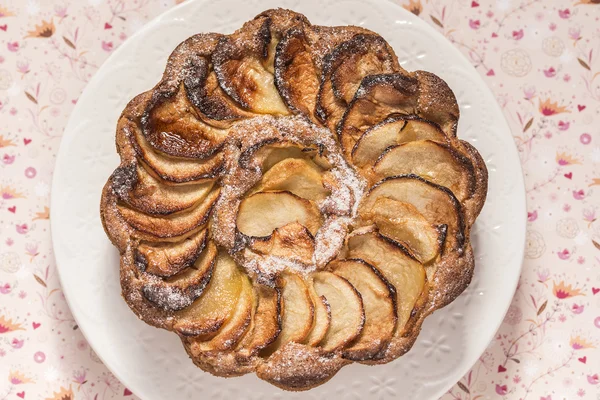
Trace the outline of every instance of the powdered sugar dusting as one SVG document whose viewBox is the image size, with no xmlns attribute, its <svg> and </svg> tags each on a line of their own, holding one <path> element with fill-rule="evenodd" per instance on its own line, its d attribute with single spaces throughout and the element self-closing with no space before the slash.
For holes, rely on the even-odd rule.
<svg viewBox="0 0 600 400">
<path fill-rule="evenodd" d="M 328 219 L 317 233 L 315 240 L 315 251 L 313 257 L 313 261 L 316 267 L 320 269 L 337 256 L 342 248 L 346 237 L 351 220 L 351 218 L 335 216 Z"/>
<path fill-rule="evenodd" d="M 257 275 L 270 281 L 276 277 L 281 271 L 292 271 L 302 274 L 306 274 L 315 270 L 315 265 L 307 265 L 292 259 L 291 259 L 268 255 L 262 255 L 249 251 L 245 251 L 243 265 L 252 275 Z"/>
<path fill-rule="evenodd" d="M 169 286 L 153 285 L 144 285 L 143 290 L 144 296 L 161 308 L 167 310 L 179 310 L 189 306 L 192 302 L 191 298 L 184 295 L 180 289 Z"/>
<path fill-rule="evenodd" d="M 183 289 L 180 287 L 168 284 L 157 276 L 146 273 L 140 273 L 143 275 L 142 279 L 145 283 L 142 288 L 143 296 L 164 310 L 180 310 L 190 305 L 193 301 L 202 291 L 205 285 L 201 285 L 185 293 Z"/>
<path fill-rule="evenodd" d="M 304 385 L 314 382 L 319 382 L 335 374 L 347 361 L 341 358 L 340 354 L 332 353 L 327 353 L 320 348 L 289 342 L 280 349 L 263 364 L 259 366 L 259 373 L 263 379 L 284 384 L 289 387 L 293 387 L 299 384 Z"/>
<path fill-rule="evenodd" d="M 343 244 L 351 220 L 356 214 L 358 204 L 364 193 L 366 184 L 346 161 L 330 129 L 318 126 L 304 116 L 293 116 L 277 117 L 266 115 L 247 119 L 236 123 L 232 128 L 223 151 L 226 161 L 221 184 L 222 190 L 213 215 L 211 228 L 212 236 L 216 243 L 228 249 L 231 254 L 238 253 L 235 258 L 249 273 L 261 275 L 269 280 L 282 270 L 293 270 L 299 272 L 308 272 L 320 268 L 337 255 Z M 259 151 L 267 145 L 294 146 L 313 149 L 315 154 L 324 157 L 332 167 L 324 173 L 324 186 L 330 190 L 330 195 L 318 205 L 321 212 L 326 217 L 325 222 L 315 235 L 315 251 L 312 265 L 305 265 L 294 260 L 271 256 L 260 255 L 250 252 L 241 252 L 246 246 L 245 237 L 237 232 L 236 221 L 240 203 L 246 193 L 262 179 L 262 165 L 265 155 Z"/>
<path fill-rule="evenodd" d="M 159 85 L 129 105 L 123 116 L 128 122 L 119 137 L 128 146 L 119 146 L 123 166 L 112 175 L 110 196 L 112 208 L 132 194 L 137 176 L 134 164 L 124 162 L 146 157 L 149 165 L 163 179 L 185 177 L 172 182 L 183 183 L 207 177 L 218 181 L 219 197 L 210 211 L 208 231 L 210 246 L 220 246 L 218 256 L 232 271 L 237 268 L 222 250 L 227 250 L 237 265 L 244 267 L 257 291 L 260 284 L 272 285 L 284 270 L 306 275 L 325 268 L 331 260 L 343 256 L 345 241 L 366 190 L 366 183 L 344 157 L 335 133 L 310 118 L 323 117 L 319 109 L 322 97 L 314 85 L 290 81 L 307 107 L 294 108 L 289 98 L 278 99 L 289 105 L 290 111 L 312 115 L 281 116 L 259 115 L 252 98 L 245 102 L 246 94 L 262 96 L 262 84 L 272 86 L 271 76 L 262 73 L 275 73 L 275 90 L 286 96 L 278 81 L 287 78 L 269 66 L 284 34 L 292 26 L 300 28 L 314 70 L 306 71 L 306 55 L 299 59 L 300 73 L 317 74 L 316 81 L 327 82 L 348 56 L 355 67 L 349 79 L 331 79 L 334 96 L 348 100 L 347 95 L 366 96 L 375 85 L 399 87 L 416 115 L 437 119 L 436 108 L 445 116 L 450 109 L 458 111 L 451 92 L 424 72 L 404 74 L 387 42 L 376 34 L 359 27 L 314 27 L 300 15 L 280 9 L 269 11 L 249 22 L 233 35 L 203 34 L 191 37 L 176 49 L 169 59 L 165 74 Z M 203 343 L 204 336 L 184 339 L 184 345 L 196 364 L 216 375 L 230 376 L 255 370 L 260 378 L 286 389 L 303 390 L 324 382 L 350 361 L 343 358 L 343 348 L 326 350 L 318 345 L 287 343 L 273 352 L 260 352 L 262 347 L 249 348 L 238 339 L 256 336 L 255 328 L 267 318 L 255 319 L 256 315 L 269 314 L 274 328 L 262 343 L 267 347 L 279 334 L 286 311 L 278 290 L 272 290 L 246 318 L 244 326 L 234 335 L 231 330 L 241 321 L 231 317 L 218 332 L 225 332 L 215 343 Z M 139 317 L 155 326 L 191 335 L 201 332 L 179 327 L 182 322 L 192 327 L 198 320 L 197 308 L 188 316 L 177 311 L 190 306 L 206 287 L 211 275 L 193 274 L 164 278 L 147 273 L 136 265 L 133 248 L 142 240 L 159 240 L 150 235 L 141 235 L 123 219 L 106 214 L 115 220 L 107 230 L 113 242 L 127 242 L 127 251 L 121 262 L 121 283 L 126 301 Z M 252 222 L 259 225 L 261 217 L 273 227 L 296 220 L 266 237 L 248 237 L 237 230 L 236 222 L 241 202 L 256 190 L 264 172 L 284 157 L 312 159 L 322 169 L 308 175 L 292 188 L 294 169 L 273 170 L 273 178 L 262 187 L 278 188 L 300 194 L 298 186 L 307 185 L 306 197 L 322 199 L 318 202 L 302 200 L 304 213 L 298 209 L 281 218 L 278 212 L 265 211 Z M 195 152 L 161 152 L 162 141 L 152 140 L 148 120 L 154 106 L 167 102 L 208 128 L 193 132 L 195 123 L 181 124 L 182 132 L 200 140 L 206 132 L 208 144 L 198 144 Z M 402 353 L 420 327 L 420 319 L 405 336 L 396 338 L 378 363 L 386 362 Z M 209 290 L 219 301 L 229 296 L 215 284 Z M 244 301 L 238 301 L 234 315 L 241 318 Z M 326 303 L 331 321 L 340 314 Z M 205 163 L 212 152 L 218 153 L 217 163 Z M 167 140 L 178 149 L 186 144 L 175 143 L 179 136 Z M 321 181 L 329 196 L 323 198 L 323 189 L 312 186 Z M 222 275 L 216 282 L 228 279 L 223 270 L 215 267 Z M 258 72 L 265 81 L 250 82 Z M 278 154 L 277 148 L 294 147 Z M 306 223 L 306 216 L 313 216 L 312 224 Z M 297 227 L 300 220 L 311 227 Z M 472 266 L 472 255 L 464 263 Z M 245 333 L 250 319 L 254 325 Z M 315 93 L 318 106 L 314 109 Z M 239 68 L 238 61 L 247 64 Z M 280 233 L 289 228 L 289 234 Z M 435 297 L 430 304 L 437 305 Z M 355 76 L 364 72 L 366 77 Z"/>
</svg>

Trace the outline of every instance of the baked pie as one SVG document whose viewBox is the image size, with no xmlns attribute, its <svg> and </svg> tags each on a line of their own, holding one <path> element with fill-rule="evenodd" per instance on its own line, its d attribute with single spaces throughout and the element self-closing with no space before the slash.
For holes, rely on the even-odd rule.
<svg viewBox="0 0 600 400">
<path fill-rule="evenodd" d="M 314 26 L 300 13 L 279 9 L 265 11 L 230 35 L 198 34 L 184 41 L 171 53 L 162 80 L 151 90 L 131 99 L 117 123 L 116 143 L 121 162 L 104 187 L 100 212 L 106 233 L 121 253 L 120 275 L 123 297 L 137 316 L 150 325 L 176 332 L 195 365 L 215 375 L 229 377 L 255 372 L 259 378 L 286 390 L 305 390 L 326 382 L 342 367 L 353 362 L 372 365 L 388 363 L 410 350 L 426 316 L 454 300 L 469 284 L 475 267 L 469 232 L 484 203 L 487 190 L 487 169 L 476 148 L 456 137 L 459 109 L 454 94 L 443 80 L 428 71 L 404 71 L 389 44 L 380 35 L 359 27 Z"/>
</svg>

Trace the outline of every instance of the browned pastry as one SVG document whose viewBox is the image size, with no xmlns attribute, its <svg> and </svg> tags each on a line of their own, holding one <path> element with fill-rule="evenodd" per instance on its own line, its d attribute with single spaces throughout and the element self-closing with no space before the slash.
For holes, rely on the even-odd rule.
<svg viewBox="0 0 600 400">
<path fill-rule="evenodd" d="M 177 333 L 193 362 L 204 370 L 224 378 L 254 372 L 262 379 L 286 390 L 306 390 L 329 380 L 341 367 L 350 363 L 383 364 L 405 354 L 415 341 L 425 317 L 454 300 L 468 286 L 475 266 L 469 232 L 486 199 L 487 170 L 477 150 L 456 137 L 459 110 L 454 94 L 442 79 L 425 71 L 407 72 L 400 66 L 392 48 L 380 35 L 362 28 L 313 26 L 303 15 L 282 9 L 265 11 L 231 35 L 199 34 L 186 40 L 171 54 L 163 78 L 153 89 L 132 99 L 118 121 L 116 141 L 121 163 L 105 185 L 100 211 L 106 232 L 121 254 L 122 295 L 135 314 L 147 323 Z"/>
</svg>

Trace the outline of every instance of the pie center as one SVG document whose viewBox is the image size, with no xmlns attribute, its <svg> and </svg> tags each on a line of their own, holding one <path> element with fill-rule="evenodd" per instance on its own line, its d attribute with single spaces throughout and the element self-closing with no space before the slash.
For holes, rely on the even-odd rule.
<svg viewBox="0 0 600 400">
<path fill-rule="evenodd" d="M 232 131 L 229 143 L 223 151 L 226 161 L 221 195 L 215 206 L 212 222 L 212 231 L 216 242 L 227 249 L 249 274 L 265 281 L 273 279 L 281 270 L 290 269 L 300 272 L 309 272 L 321 269 L 339 254 L 367 184 L 345 160 L 330 130 L 299 116 L 259 116 L 237 124 Z"/>
</svg>

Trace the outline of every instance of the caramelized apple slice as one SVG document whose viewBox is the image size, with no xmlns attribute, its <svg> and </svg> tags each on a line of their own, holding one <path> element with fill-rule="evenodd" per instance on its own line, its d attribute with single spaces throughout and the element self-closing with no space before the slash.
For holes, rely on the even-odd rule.
<svg viewBox="0 0 600 400">
<path fill-rule="evenodd" d="M 376 34 L 360 34 L 338 46 L 326 58 L 323 69 L 328 71 L 323 76 L 329 75 L 335 97 L 344 101 L 346 105 L 351 101 L 363 78 L 369 75 L 392 72 L 402 70 L 390 45 L 380 36 Z"/>
<path fill-rule="evenodd" d="M 193 54 L 189 57 L 188 62 L 183 70 L 185 75 L 183 82 L 188 99 L 197 109 L 199 118 L 210 125 L 222 128 L 228 128 L 235 121 L 245 117 L 250 117 L 254 115 L 238 107 L 236 103 L 223 91 L 219 85 L 216 74 L 211 68 L 209 58 Z"/>
<path fill-rule="evenodd" d="M 159 86 L 158 91 L 162 92 L 164 96 L 170 98 L 182 81 L 189 102 L 195 106 L 200 119 L 208 124 L 218 128 L 229 128 L 233 121 L 251 115 L 237 107 L 233 101 L 220 89 L 210 61 L 211 56 L 223 35 L 214 33 L 195 34 L 183 42 L 176 48 L 169 58 L 162 81 L 163 88 Z"/>
<path fill-rule="evenodd" d="M 398 319 L 394 333 L 394 337 L 399 337 L 403 332 L 405 326 L 418 299 L 423 292 L 426 282 L 426 275 L 423 266 L 409 254 L 407 250 L 400 244 L 382 236 L 375 230 L 360 232 L 355 232 L 348 239 L 348 256 L 352 258 L 359 258 L 375 266 L 396 289 L 396 303 Z"/>
<path fill-rule="evenodd" d="M 181 157 L 206 158 L 212 155 L 221 148 L 228 132 L 226 129 L 220 129 L 202 122 L 189 101 L 182 85 L 172 97 L 163 97 L 160 91 L 154 93 L 141 120 L 143 134 L 152 147 L 166 154 Z"/>
<path fill-rule="evenodd" d="M 322 169 L 327 170 L 332 168 L 332 166 L 325 157 L 321 155 L 321 149 L 314 147 L 309 147 L 289 146 L 282 146 L 284 147 L 268 146 L 265 150 L 262 165 L 263 171 L 266 171 L 279 162 L 286 159 L 309 159 L 311 160 Z"/>
<path fill-rule="evenodd" d="M 318 146 L 308 147 L 302 146 L 293 142 L 268 139 L 252 146 L 243 151 L 239 158 L 239 164 L 244 168 L 250 168 L 251 163 L 260 166 L 262 173 L 266 172 L 276 164 L 287 159 L 310 159 L 320 167 L 324 169 L 330 169 L 331 167 L 325 158 L 321 154 L 322 150 Z"/>
<path fill-rule="evenodd" d="M 254 288 L 253 304 L 251 310 L 251 319 L 242 338 L 235 347 L 223 346 L 210 346 L 211 350 L 201 350 L 201 346 L 197 346 L 195 338 L 182 337 L 182 341 L 186 350 L 196 365 L 214 375 L 226 377 L 239 376 L 252 372 L 261 361 L 257 353 L 275 340 L 280 331 L 281 326 L 279 304 L 279 293 L 276 289 L 255 283 Z M 221 332 L 225 331 L 227 327 L 223 327 Z M 211 342 L 220 337 L 221 333 Z"/>
<path fill-rule="evenodd" d="M 260 183 L 250 193 L 270 191 L 288 191 L 300 197 L 317 202 L 326 198 L 331 192 L 323 186 L 323 170 L 311 161 L 306 159 L 293 158 L 289 158 L 279 162 L 269 169 L 263 176 Z"/>
<path fill-rule="evenodd" d="M 393 115 L 385 119 L 381 122 L 365 131 L 356 143 L 352 150 L 352 160 L 355 165 L 361 167 L 374 164 L 373 163 L 384 150 L 391 146 L 397 145 L 418 140 L 431 140 L 443 143 L 447 141 L 446 136 L 437 125 L 427 121 L 418 119 L 411 119 L 407 116 L 399 115 Z"/>
<path fill-rule="evenodd" d="M 239 300 L 242 287 L 242 275 L 233 259 L 224 252 L 219 252 L 216 261 L 211 279 L 203 294 L 188 307 L 176 313 L 173 329 L 181 335 L 188 336 L 206 335 L 218 331 L 231 317 Z M 210 241 L 207 249 L 216 248 Z"/>
<path fill-rule="evenodd" d="M 124 133 L 129 136 L 132 144 L 140 158 L 163 180 L 178 183 L 192 182 L 216 177 L 223 167 L 224 162 L 222 153 L 218 153 L 207 159 L 201 160 L 172 157 L 154 150 L 148 143 L 137 126 L 129 120 L 121 119 L 120 126 L 124 129 Z"/>
<path fill-rule="evenodd" d="M 194 265 L 171 277 L 164 280 L 158 278 L 154 278 L 148 274 L 141 276 L 147 281 L 142 287 L 142 292 L 145 298 L 152 302 L 162 309 L 169 311 L 177 311 L 189 306 L 196 299 L 202 294 L 211 277 L 216 259 L 217 253 L 215 246 L 208 246 Z"/>
<path fill-rule="evenodd" d="M 241 354 L 248 356 L 255 355 L 261 350 L 265 348 L 276 340 L 282 329 L 282 323 L 281 316 L 282 312 L 281 305 L 281 290 L 260 284 L 255 284 L 254 289 L 255 289 L 257 306 L 254 313 L 251 324 L 251 328 L 248 333 L 242 340 L 239 346 Z"/>
<path fill-rule="evenodd" d="M 205 198 L 203 202 L 191 209 L 161 217 L 147 215 L 123 205 L 117 205 L 118 211 L 125 221 L 133 227 L 143 233 L 159 238 L 167 238 L 179 236 L 189 232 L 197 228 L 206 223 L 213 206 L 219 195 L 219 189 L 215 189 Z"/>
<path fill-rule="evenodd" d="M 373 167 L 373 171 L 377 180 L 396 175 L 415 174 L 436 184 L 446 187 L 452 191 L 459 201 L 464 201 L 473 195 L 475 189 L 474 168 L 469 160 L 450 146 L 432 141 L 426 140 L 424 141 L 415 141 L 390 147 L 383 152 Z"/>
<path fill-rule="evenodd" d="M 289 342 L 302 343 L 309 334 L 313 325 L 314 313 L 314 307 L 308 289 L 307 284 L 301 276 L 294 273 L 288 272 L 280 275 L 277 286 L 281 288 L 282 294 L 281 319 L 281 332 L 273 344 L 266 349 L 266 354 L 270 354 Z"/>
<path fill-rule="evenodd" d="M 216 335 L 209 340 L 205 340 L 202 335 L 192 340 L 192 346 L 196 347 L 198 351 L 221 351 L 233 348 L 240 340 L 247 331 L 251 320 L 254 304 L 254 297 L 253 288 L 248 277 L 244 274 L 241 275 L 241 291 L 236 306 L 230 319 L 221 327 Z"/>
<path fill-rule="evenodd" d="M 281 96 L 289 109 L 295 112 L 310 116 L 314 115 L 317 94 L 319 89 L 319 81 L 317 68 L 314 64 L 310 49 L 303 29 L 299 28 L 294 28 L 287 31 L 277 45 L 274 62 L 275 74 L 275 84 Z"/>
<path fill-rule="evenodd" d="M 362 331 L 365 319 L 365 315 L 363 303 L 361 296 L 354 286 L 345 279 L 326 271 L 321 271 L 313 274 L 313 281 L 315 292 L 320 296 L 324 296 L 329 304 L 331 312 L 331 319 L 329 328 L 325 336 L 319 345 L 326 351 L 334 351 L 343 347 L 358 337 Z"/>
<path fill-rule="evenodd" d="M 179 242 L 172 243 L 166 242 L 159 243 L 145 242 L 141 242 L 135 252 L 135 262 L 139 269 L 144 272 L 163 277 L 169 277 L 194 264 L 206 245 L 207 239 L 207 230 L 203 229 Z"/>
<path fill-rule="evenodd" d="M 155 233 L 155 231 L 147 232 L 138 229 L 124 217 L 123 211 L 128 207 L 120 204 L 115 192 L 112 188 L 112 182 L 108 181 L 103 190 L 101 201 L 101 219 L 108 236 L 114 245 L 123 253 L 130 247 L 134 250 L 135 246 L 130 246 L 132 238 L 135 242 L 146 243 L 172 245 L 183 242 L 188 238 L 207 228 L 201 219 L 196 227 L 190 221 L 194 222 L 194 214 L 190 218 L 190 214 L 185 218 L 178 221 L 180 224 L 175 232 L 168 232 L 168 228 Z M 145 218 L 158 218 L 147 216 L 129 208 L 126 212 L 132 218 L 134 223 Z M 137 270 L 143 269 L 144 260 L 138 260 Z M 141 221 L 141 226 L 148 224 L 149 220 Z M 186 211 L 174 214 L 181 216 L 186 214 Z M 175 251 L 187 251 L 182 248 Z M 188 224 L 189 221 L 192 226 L 183 226 Z M 131 255 L 135 255 L 133 250 Z"/>
<path fill-rule="evenodd" d="M 444 81 L 432 74 L 420 71 L 411 74 L 403 73 L 372 75 L 365 77 L 345 113 L 338 127 L 338 132 L 343 149 L 349 154 L 359 137 L 367 130 L 392 114 L 416 115 L 440 126 L 446 137 L 455 137 L 459 112 L 455 97 Z"/>
<path fill-rule="evenodd" d="M 130 164 L 131 165 L 117 168 L 111 177 L 114 189 L 119 198 L 134 208 L 148 214 L 157 215 L 165 215 L 186 209 L 202 201 L 210 192 L 214 184 L 214 179 L 208 179 L 191 184 L 179 185 L 168 184 L 147 171 L 142 165 Z"/>
<path fill-rule="evenodd" d="M 217 46 L 213 54 L 212 59 L 219 84 L 224 91 L 244 109 L 263 114 L 288 115 L 289 111 L 280 96 L 275 86 L 273 71 L 274 44 L 270 29 L 271 23 L 268 17 L 251 21 L 241 30 L 230 36 L 223 38 Z"/>
<path fill-rule="evenodd" d="M 169 58 L 160 84 L 152 90 L 158 97 L 169 98 L 173 97 L 182 83 L 189 102 L 193 104 L 200 120 L 216 128 L 228 128 L 234 120 L 250 115 L 237 107 L 233 101 L 219 88 L 210 60 L 216 46 L 223 35 L 215 33 L 193 35 L 178 45 Z"/>
<path fill-rule="evenodd" d="M 348 104 L 352 99 L 363 78 L 373 74 L 389 73 L 400 69 L 393 51 L 383 38 L 374 34 L 358 34 L 334 48 L 325 58 L 323 62 L 321 78 L 316 108 L 317 114 L 322 121 L 326 122 L 329 127 L 333 129 L 341 118 Z"/>
<path fill-rule="evenodd" d="M 309 265 L 312 261 L 315 247 L 314 238 L 308 229 L 297 222 L 293 222 L 282 227 L 276 228 L 268 238 L 253 238 L 250 242 L 249 247 L 255 252 L 259 254 L 279 257 Z"/>
<path fill-rule="evenodd" d="M 366 211 L 372 210 L 375 203 L 379 198 L 387 198 L 412 205 L 431 224 L 435 226 L 447 225 L 447 234 L 444 246 L 445 249 L 462 253 L 465 242 L 465 231 L 464 220 L 461 205 L 451 191 L 446 188 L 427 181 L 415 175 L 404 175 L 396 177 L 386 178 L 371 188 L 367 196 L 363 198 L 362 209 Z"/>
<path fill-rule="evenodd" d="M 381 234 L 405 245 L 410 251 L 421 263 L 426 264 L 434 261 L 441 252 L 446 232 L 446 225 L 434 227 L 412 204 L 400 202 L 387 197 L 379 197 L 370 210 L 359 210 L 361 219 L 364 224 L 375 223 Z"/>
<path fill-rule="evenodd" d="M 394 74 L 371 75 L 364 78 L 354 98 L 346 110 L 338 128 L 338 133 L 344 151 L 350 153 L 356 142 L 365 131 L 383 120 L 390 115 L 396 113 L 407 115 L 416 113 L 418 92 L 418 81 L 411 75 L 398 73 Z"/>
<path fill-rule="evenodd" d="M 314 288 L 314 284 L 311 280 L 307 285 L 314 307 L 314 320 L 312 329 L 304 342 L 309 346 L 317 346 L 323 339 L 327 333 L 331 322 L 331 312 L 329 304 L 326 298 L 317 294 Z"/>
<path fill-rule="evenodd" d="M 286 225 L 290 223 L 296 222 L 304 226 L 310 231 L 313 236 L 322 224 L 322 220 L 321 215 L 317 207 L 310 201 L 299 197 L 289 192 L 283 191 L 279 192 L 267 192 L 257 193 L 246 198 L 241 202 L 238 213 L 236 226 L 238 230 L 243 234 L 252 237 L 265 237 L 270 235 L 275 229 Z"/>
<path fill-rule="evenodd" d="M 360 259 L 348 259 L 346 260 L 336 260 L 330 263 L 329 267 L 332 272 L 348 280 L 358 291 L 361 295 L 363 302 L 365 314 L 365 322 L 361 335 L 343 351 L 344 357 L 355 361 L 369 360 L 376 357 L 379 352 L 388 344 L 393 335 L 397 321 L 396 290 L 381 273 L 375 267 Z"/>
</svg>

